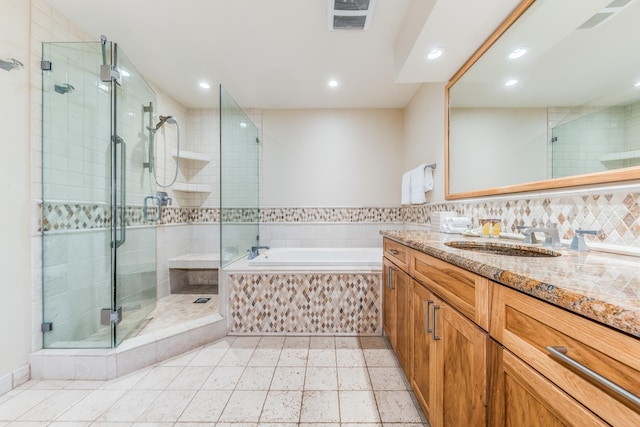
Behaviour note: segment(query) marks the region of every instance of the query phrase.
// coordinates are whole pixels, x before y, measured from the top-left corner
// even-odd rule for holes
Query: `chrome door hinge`
[[[46,333],[44,332],[48,332],[52,330],[52,323],[50,322],[43,322],[41,325],[41,332]]]
[[[113,324],[117,325],[122,319],[122,307],[117,307],[116,310],[111,310],[110,308],[106,308],[101,310],[100,323],[102,325],[109,325]]]
[[[52,65],[51,61],[46,60],[42,60],[44,61],[41,61],[41,70],[44,71],[51,71],[52,69]]]

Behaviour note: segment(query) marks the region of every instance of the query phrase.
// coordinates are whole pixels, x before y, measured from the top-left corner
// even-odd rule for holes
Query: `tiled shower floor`
[[[31,381],[0,397],[0,426],[124,426],[307,427],[414,427],[427,425],[393,353],[381,337],[228,337],[164,362],[111,381]]]

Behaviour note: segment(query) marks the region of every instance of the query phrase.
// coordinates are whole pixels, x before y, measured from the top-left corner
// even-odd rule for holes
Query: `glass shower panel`
[[[116,148],[116,154],[126,153],[124,163],[120,157],[116,181],[124,179],[125,194],[116,194],[116,210],[119,216],[117,236],[123,243],[115,247],[116,263],[116,271],[114,295],[114,307],[122,307],[122,321],[115,326],[114,345],[119,345],[127,336],[143,327],[145,318],[156,307],[156,230],[153,222],[144,221],[142,210],[145,197],[155,194],[156,186],[152,176],[143,165],[148,159],[149,129],[147,128],[156,98],[155,94],[117,44],[114,49],[114,58],[121,73],[122,85],[115,84],[114,132],[119,138],[116,145],[125,144]],[[122,190],[122,185],[116,185],[116,193]],[[123,227],[122,218],[124,218],[124,237],[121,231]]]
[[[102,60],[101,43],[43,43],[43,60],[51,63],[51,71],[43,71],[42,126],[42,167],[43,189],[42,215],[43,279],[43,319],[45,330],[43,344],[45,348],[107,348],[112,346],[112,327],[100,323],[101,309],[111,308],[110,187],[110,117],[111,97],[109,84],[100,82],[98,70]]]
[[[221,263],[222,267],[247,254],[250,247],[258,244],[259,159],[258,129],[230,95],[220,86],[220,133],[221,195],[220,199],[221,233]]]

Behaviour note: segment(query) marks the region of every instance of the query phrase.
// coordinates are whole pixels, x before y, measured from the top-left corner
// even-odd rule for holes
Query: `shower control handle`
[[[144,221],[149,221],[154,222],[159,221],[161,217],[161,213],[162,201],[161,197],[157,195],[149,195],[144,198],[143,211],[143,217]],[[148,204],[149,200],[155,200],[157,203],[157,212],[155,216],[149,216],[148,208]]]

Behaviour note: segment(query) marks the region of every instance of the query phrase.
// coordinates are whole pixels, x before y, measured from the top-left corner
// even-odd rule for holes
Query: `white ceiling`
[[[48,0],[51,5],[98,40],[102,33],[118,45],[146,78],[187,108],[210,108],[218,106],[217,85],[222,84],[243,107],[274,108],[402,108],[409,102],[421,82],[446,82],[516,6],[520,0],[377,0],[368,31],[329,31],[328,26],[328,0],[112,0]],[[445,48],[445,54],[435,62],[425,60],[426,51],[436,46]],[[329,88],[326,84],[332,78],[340,82],[339,88]],[[204,90],[197,85],[201,81],[209,82],[212,89]]]

